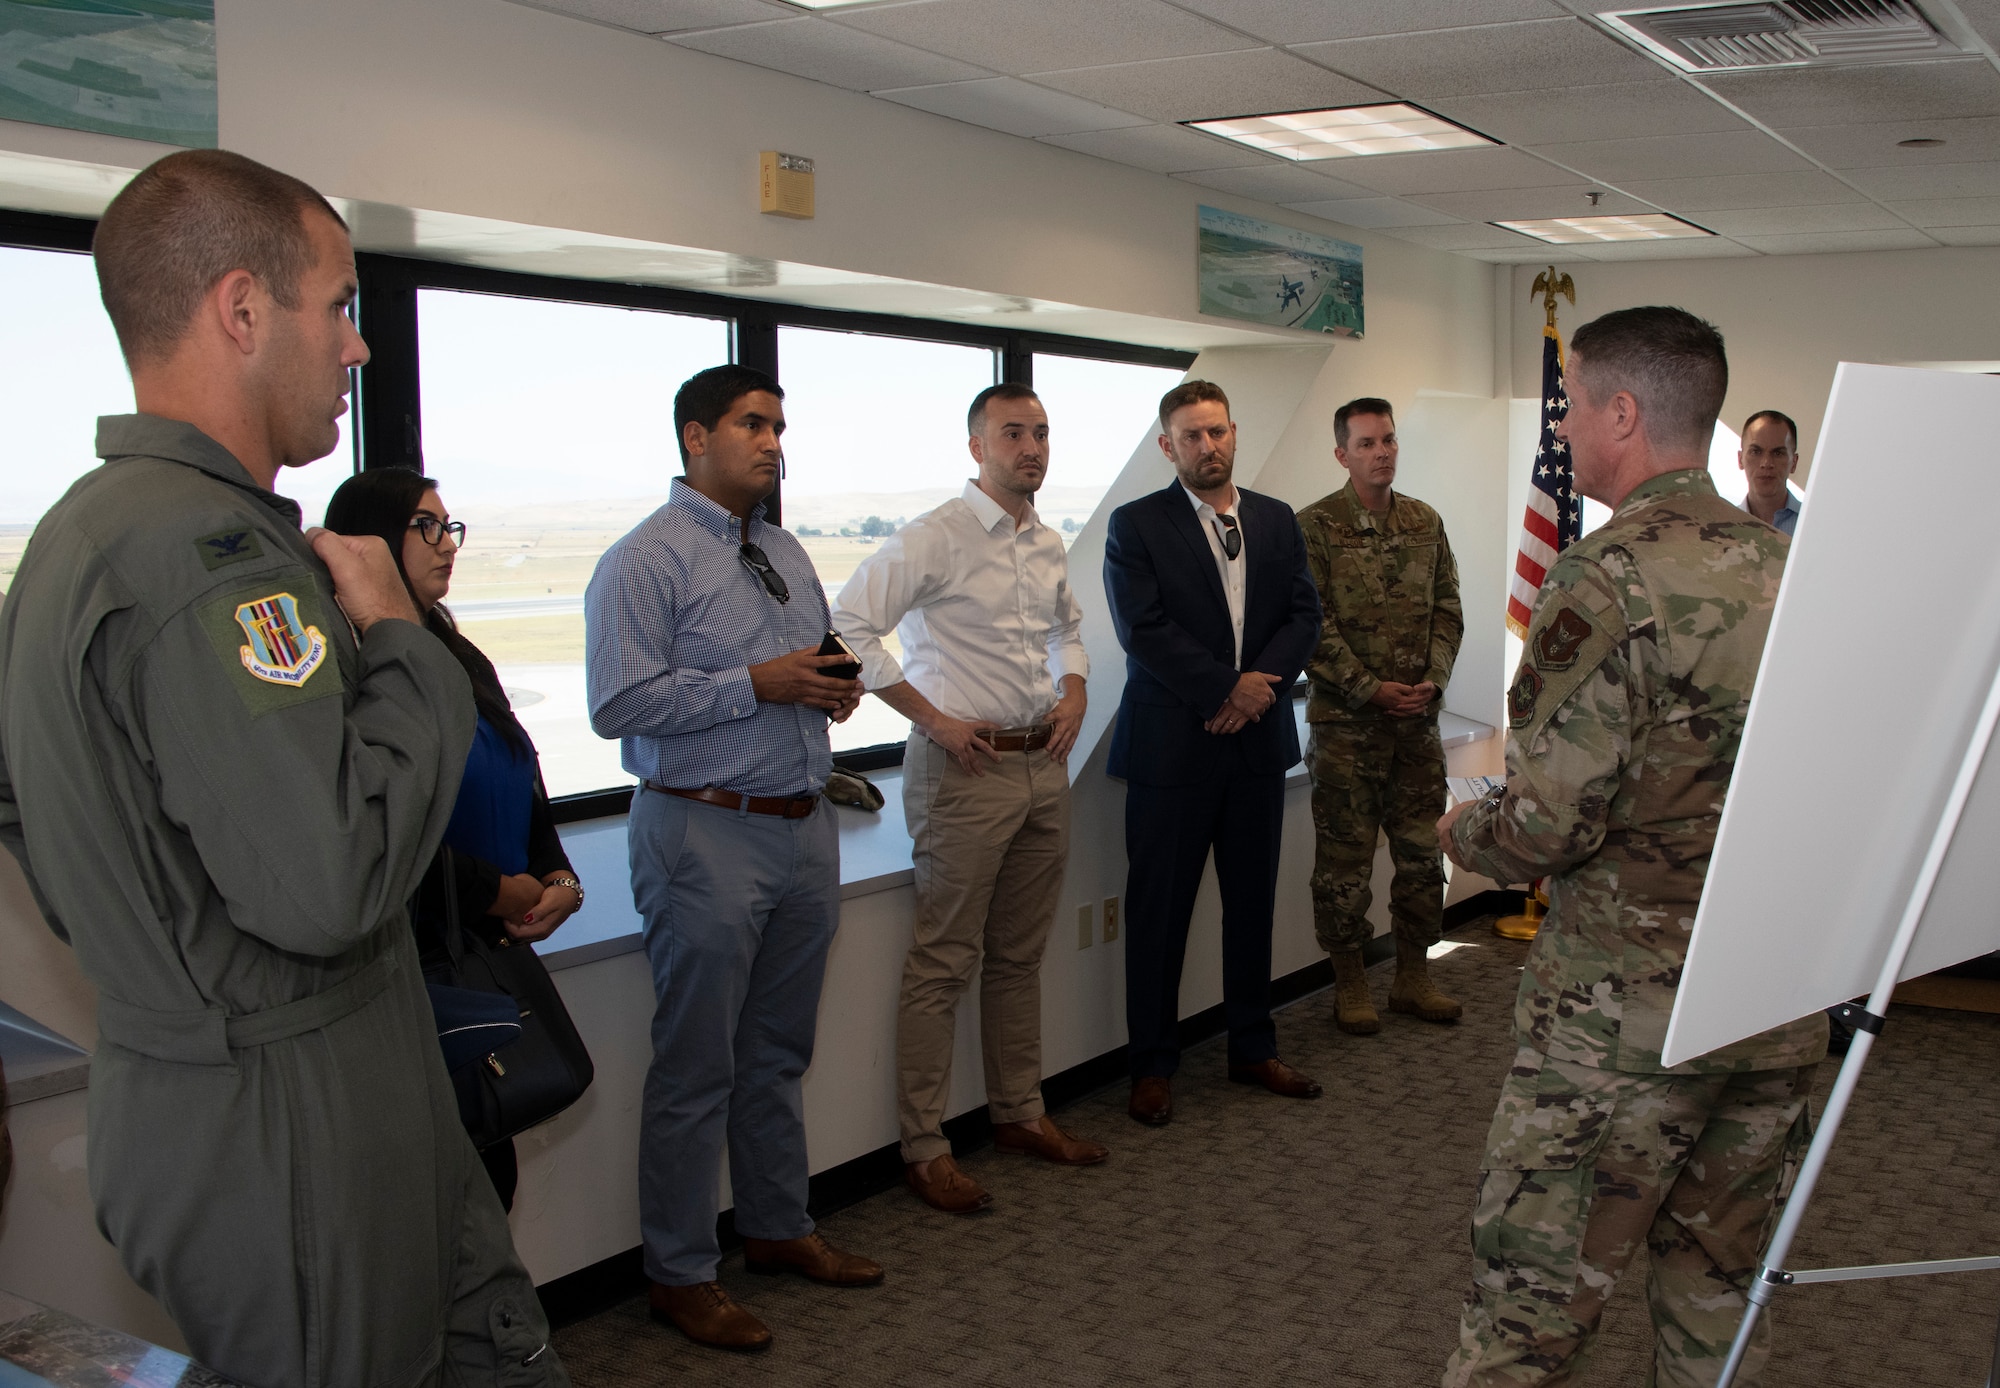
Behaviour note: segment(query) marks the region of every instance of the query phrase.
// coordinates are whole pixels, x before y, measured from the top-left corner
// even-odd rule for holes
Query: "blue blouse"
[[[503,875],[519,875],[529,870],[528,841],[536,772],[535,758],[514,750],[499,731],[483,715],[479,720],[454,809],[443,837],[452,850],[493,863]]]

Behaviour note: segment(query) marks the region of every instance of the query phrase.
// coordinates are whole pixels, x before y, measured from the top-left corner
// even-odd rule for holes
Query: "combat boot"
[[[1440,1023],[1456,1022],[1462,1014],[1461,1004],[1440,992],[1429,977],[1427,952],[1424,947],[1407,944],[1399,939],[1397,943],[1397,966],[1389,996],[1389,1009],[1395,1012],[1413,1014],[1422,1020]]]
[[[1340,1031],[1356,1035],[1371,1035],[1380,1031],[1380,1017],[1372,1005],[1363,954],[1360,948],[1333,952],[1330,956],[1335,972],[1336,1025]]]

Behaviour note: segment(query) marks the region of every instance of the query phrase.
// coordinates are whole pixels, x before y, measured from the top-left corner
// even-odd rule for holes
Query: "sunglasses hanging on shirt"
[[[768,592],[781,604],[788,603],[790,595],[788,586],[782,575],[777,572],[759,546],[745,541],[739,548],[739,557],[742,563],[759,578]]]
[[[1234,562],[1240,555],[1242,550],[1242,539],[1236,516],[1218,513],[1216,518],[1221,527],[1221,543],[1227,559]]]

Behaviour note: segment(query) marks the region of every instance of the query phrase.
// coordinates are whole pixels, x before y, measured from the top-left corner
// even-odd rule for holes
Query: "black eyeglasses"
[[[1221,541],[1227,560],[1234,561],[1240,556],[1242,548],[1242,538],[1236,517],[1227,514],[1217,513],[1217,519],[1222,527]]]
[[[788,602],[790,595],[788,586],[783,576],[776,571],[761,548],[749,542],[743,542],[739,548],[739,557],[742,563],[760,579],[768,592],[781,604]]]
[[[419,514],[410,521],[409,528],[418,530],[424,542],[437,547],[442,536],[451,535],[455,547],[464,547],[467,526],[461,521],[443,521],[427,514]]]

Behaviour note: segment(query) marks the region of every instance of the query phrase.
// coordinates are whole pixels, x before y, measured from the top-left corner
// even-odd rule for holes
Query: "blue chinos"
[[[639,1191],[644,1273],[663,1285],[690,1285],[714,1280],[719,1254],[716,1230],[720,1157],[726,1137],[738,1234],[768,1240],[801,1238],[815,1228],[806,1211],[809,1173],[802,1110],[802,1078],[812,1059],[825,960],[839,917],[839,853],[836,815],[823,801],[808,817],[789,821],[642,790],[634,799],[628,830],[632,881],[658,1001],[652,1029],[653,1057],[644,1088],[640,1138]]]

